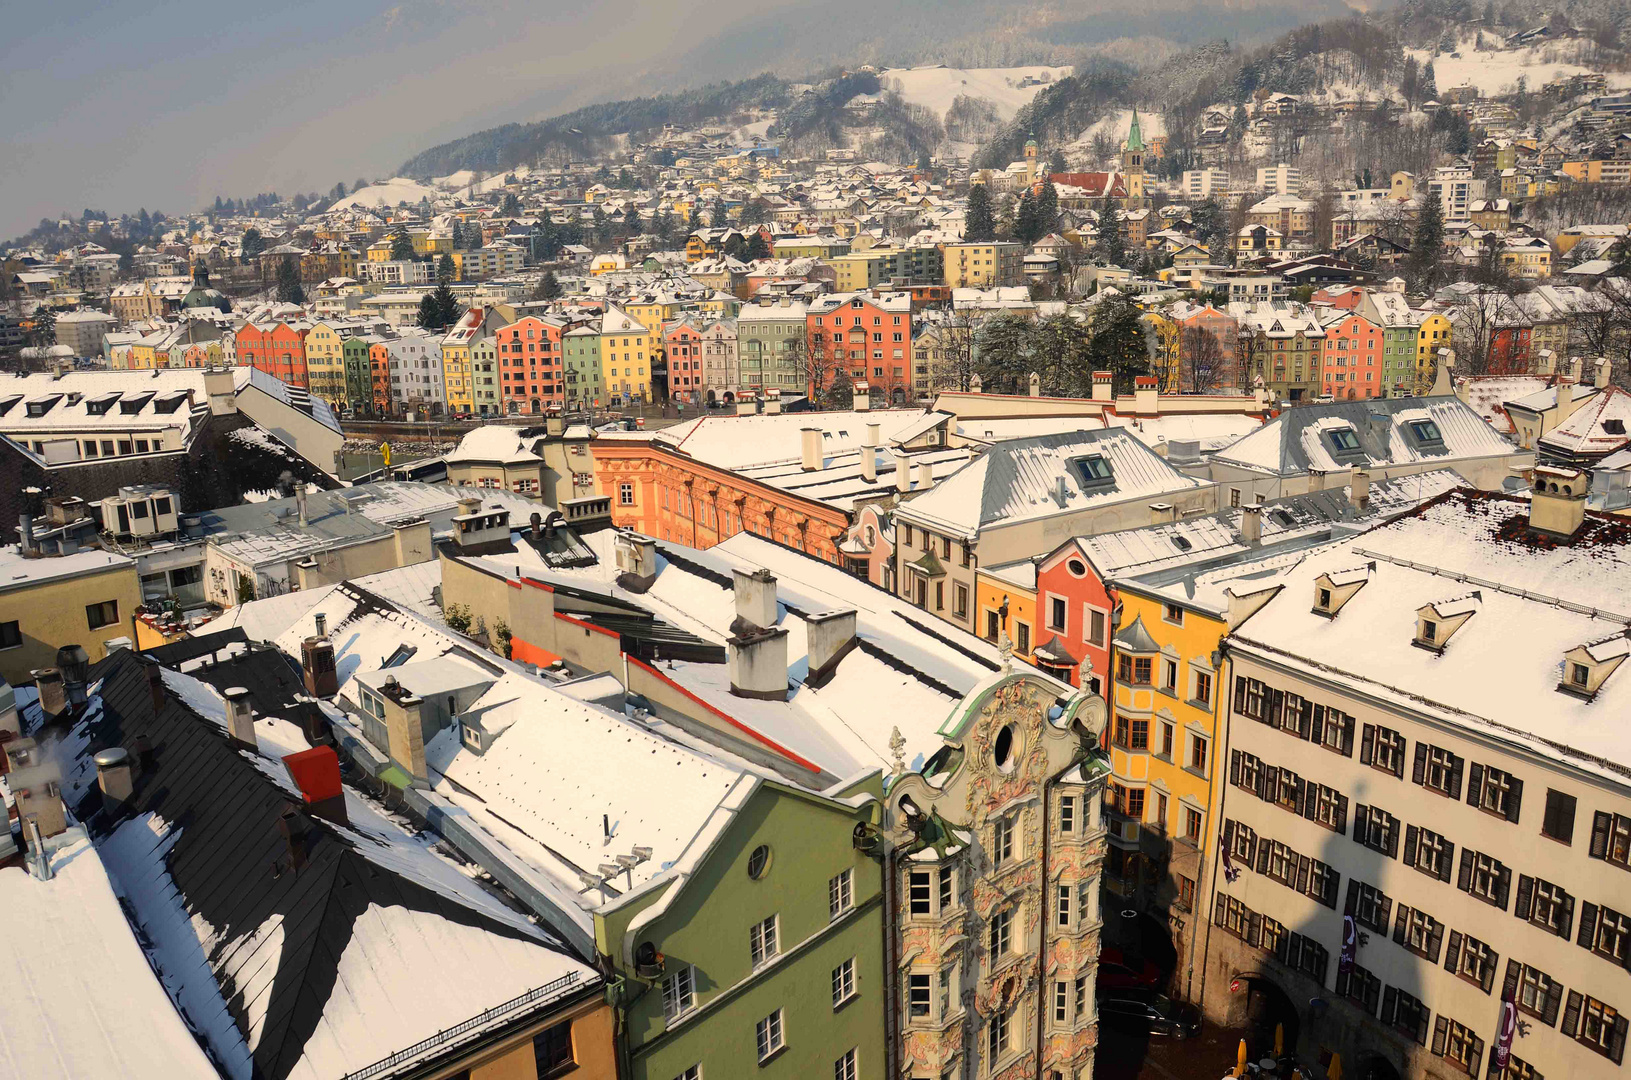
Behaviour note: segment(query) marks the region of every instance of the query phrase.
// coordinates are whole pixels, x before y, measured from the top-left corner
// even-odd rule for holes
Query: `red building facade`
[[[811,383],[809,389],[813,396],[833,384],[841,371],[855,384],[864,383],[890,403],[905,404],[914,398],[911,370],[912,342],[912,295],[906,292],[858,293],[826,295],[812,304],[807,317],[807,347],[811,360]]]
[[[562,349],[562,335],[566,325],[558,320],[527,316],[510,325],[499,328],[494,334],[499,360],[504,413],[540,414],[551,408],[559,409],[564,403],[564,365]]]
[[[1046,670],[1101,695],[1108,691],[1110,664],[1109,656],[1113,609],[1117,603],[1114,591],[1107,586],[1080,545],[1073,539],[1059,546],[1037,565],[1035,662]]]
[[[704,393],[704,377],[702,359],[702,336],[700,330],[688,320],[680,319],[668,323],[663,329],[663,343],[667,359],[669,399],[688,403],[700,400]]]
[[[287,383],[309,389],[304,342],[308,327],[295,327],[280,321],[267,327],[248,322],[236,332],[236,350],[239,363],[257,368]]]

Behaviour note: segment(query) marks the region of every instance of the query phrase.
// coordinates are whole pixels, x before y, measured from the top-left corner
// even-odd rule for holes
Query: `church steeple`
[[[1127,150],[1140,151],[1144,149],[1141,136],[1141,130],[1135,107],[1132,111],[1131,121],[1127,143]]]
[[[1136,109],[1133,109],[1124,151],[1121,156],[1121,167],[1126,176],[1127,205],[1129,209],[1142,205],[1144,194],[1144,147]]]

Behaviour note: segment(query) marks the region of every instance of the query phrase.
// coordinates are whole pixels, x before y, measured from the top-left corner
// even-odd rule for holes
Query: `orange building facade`
[[[598,440],[592,444],[597,493],[610,497],[614,524],[655,538],[698,548],[709,548],[744,530],[773,540],[835,565],[840,563],[838,546],[850,525],[846,512],[822,503],[803,499],[768,485],[677,455],[647,441]]]
[[[248,322],[236,332],[236,352],[239,363],[257,368],[287,383],[309,389],[304,340],[307,329],[293,327],[281,321],[266,328]]]

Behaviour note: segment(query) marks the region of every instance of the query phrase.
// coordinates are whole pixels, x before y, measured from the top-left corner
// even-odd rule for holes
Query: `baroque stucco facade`
[[[1018,1080],[1029,1077],[1091,1078],[1097,1039],[1096,970],[1100,944],[1100,872],[1106,847],[1101,804],[1106,766],[1094,750],[1107,715],[1104,700],[1035,676],[1003,670],[974,691],[940,730],[946,744],[917,771],[897,776],[888,790],[887,811],[897,902],[896,966],[901,989],[900,1075]]]

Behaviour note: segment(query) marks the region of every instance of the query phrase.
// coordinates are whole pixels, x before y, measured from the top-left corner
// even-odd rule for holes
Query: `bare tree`
[[[1192,325],[1185,328],[1182,335],[1181,357],[1190,392],[1198,394],[1209,393],[1216,387],[1221,370],[1226,361],[1226,354],[1215,333],[1205,326]]]
[[[976,371],[975,348],[976,327],[974,321],[966,311],[953,311],[945,318],[930,325],[923,334],[929,338],[930,388],[935,391],[948,390],[969,391]]]

